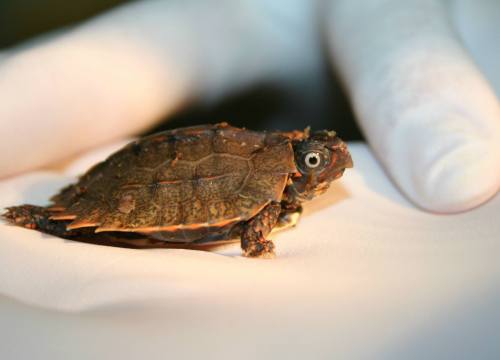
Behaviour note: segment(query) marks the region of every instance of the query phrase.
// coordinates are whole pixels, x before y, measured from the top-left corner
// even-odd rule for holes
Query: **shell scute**
[[[162,226],[166,227],[171,226],[182,223],[182,207],[180,203],[166,203],[162,208],[161,215],[158,220],[157,226],[161,227]]]
[[[188,181],[183,182],[179,181],[177,182],[165,183],[161,183],[156,186],[156,195],[157,201],[162,207],[170,203],[179,203],[189,201],[194,198],[195,192],[194,187],[192,182]]]
[[[252,155],[255,150],[265,147],[265,141],[266,135],[263,133],[233,128],[229,128],[217,130],[213,140],[213,149],[214,153],[233,154],[248,158]]]
[[[234,199],[230,199],[225,201],[223,200],[210,201],[208,204],[208,224],[214,224],[218,223],[222,219],[235,219],[241,216],[240,210],[235,204]]]
[[[280,143],[272,147],[273,156],[269,156],[269,151],[259,151],[255,153],[252,159],[252,164],[256,172],[273,173],[283,174],[286,173],[292,173],[297,171],[293,158],[288,154],[293,153],[292,145],[288,142]]]
[[[176,137],[175,148],[175,152],[179,159],[189,161],[196,161],[209,155],[213,153],[212,138],[211,133],[203,133],[201,134],[193,135],[189,135],[184,137],[178,136]]]
[[[196,170],[192,163],[181,161],[175,161],[175,160],[158,169],[155,175],[154,180],[159,183],[164,182],[181,182],[185,180],[194,178]]]
[[[206,205],[204,201],[200,198],[196,198],[191,201],[187,201],[182,204],[183,215],[181,224],[187,225],[196,224],[202,224],[207,222],[208,216],[208,210]]]

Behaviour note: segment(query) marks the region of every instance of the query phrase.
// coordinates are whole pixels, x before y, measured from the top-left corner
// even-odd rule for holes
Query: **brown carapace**
[[[301,213],[301,203],[325,191],[330,183],[341,176],[346,168],[352,167],[352,160],[345,144],[331,131],[258,132],[234,127],[224,123],[164,131],[133,142],[90,169],[74,184],[68,186],[52,197],[52,204],[46,207],[23,205],[8,208],[4,216],[10,223],[68,239],[106,245],[137,248],[168,247],[202,248],[240,238],[244,256],[255,257],[274,257],[274,243],[266,238],[272,229],[293,226]]]

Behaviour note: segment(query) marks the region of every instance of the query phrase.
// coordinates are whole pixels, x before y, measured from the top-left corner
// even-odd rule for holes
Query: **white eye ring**
[[[307,153],[304,159],[305,164],[310,168],[315,168],[319,166],[321,162],[321,158],[319,153],[315,152],[310,152],[308,153]]]

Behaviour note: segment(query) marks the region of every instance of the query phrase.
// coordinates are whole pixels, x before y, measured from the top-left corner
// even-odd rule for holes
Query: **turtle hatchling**
[[[268,237],[272,230],[289,227],[295,224],[302,210],[301,203],[324,193],[332,182],[342,176],[346,168],[352,167],[352,161],[346,145],[333,131],[297,131],[287,132],[271,131],[257,132],[220,123],[164,131],[134,141],[91,168],[74,183],[64,188],[51,199],[51,204],[45,207],[30,205],[11,206],[4,215],[9,223],[67,239],[105,245],[139,248],[165,247],[202,248],[240,239],[244,256],[273,258],[275,245]]]

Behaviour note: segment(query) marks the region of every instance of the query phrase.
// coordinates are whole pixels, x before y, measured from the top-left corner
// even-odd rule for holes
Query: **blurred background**
[[[234,94],[227,98],[206,104],[198,104],[164,120],[148,132],[189,125],[222,121],[227,121],[236,126],[245,126],[255,129],[280,129],[287,130],[305,127],[309,125],[314,129],[322,128],[335,129],[344,140],[360,140],[364,138],[355,122],[351,107],[330,64],[326,64],[319,80],[316,74],[310,83],[295,89],[281,87],[277,84],[261,84],[242,93]],[[66,26],[71,26],[102,12],[129,1],[127,0],[0,0],[0,50],[18,45],[22,42]]]

